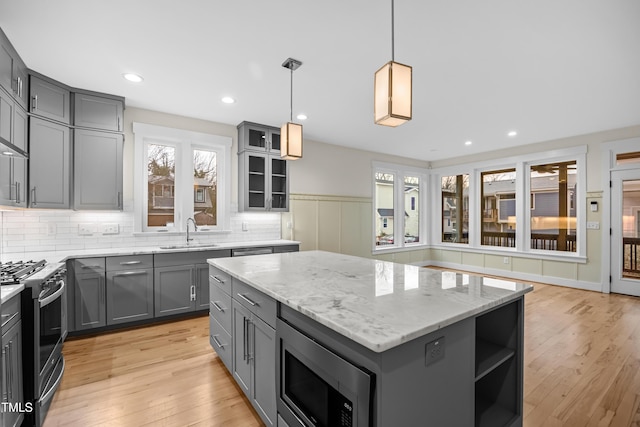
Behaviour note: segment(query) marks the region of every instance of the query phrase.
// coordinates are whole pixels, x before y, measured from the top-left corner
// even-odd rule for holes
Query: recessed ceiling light
[[[235,99],[229,96],[224,96],[226,97],[221,98],[222,102],[227,104],[231,104],[235,103]]]
[[[306,120],[308,118],[306,114],[301,113],[296,116],[298,120]]]
[[[515,131],[511,131],[506,134],[510,137],[515,137],[517,134],[517,132]]]
[[[131,82],[138,83],[142,82],[144,80],[143,77],[137,74],[133,73],[125,73],[122,77]]]
[[[468,146],[472,145],[472,141],[468,140],[465,142],[466,147],[467,146]]]

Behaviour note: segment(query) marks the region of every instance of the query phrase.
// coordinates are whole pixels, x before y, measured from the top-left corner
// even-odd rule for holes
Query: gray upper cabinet
[[[37,118],[31,116],[30,121],[29,195],[31,208],[39,208],[68,209],[70,205],[70,196],[71,148],[69,127]]]
[[[76,92],[74,95],[74,125],[77,127],[82,127],[117,132],[123,132],[123,118],[124,102],[120,99],[115,99]]]
[[[27,109],[28,92],[28,75],[26,66],[4,33],[0,30],[0,86],[4,88],[17,102],[21,107]]]
[[[247,150],[257,152],[269,153],[280,156],[280,129],[273,127],[244,121],[237,126],[238,130],[238,152],[240,153]]]
[[[238,186],[239,192],[239,211],[274,211],[285,212],[289,210],[289,163],[278,156],[246,151],[238,155],[239,182]]]
[[[30,84],[30,112],[36,115],[70,125],[70,116],[71,112],[70,105],[71,94],[70,90],[59,83],[48,80],[31,75]]]
[[[103,210],[113,210],[122,209],[123,173],[123,135],[114,133],[102,132],[83,129],[74,129],[74,208],[78,210],[86,209]]]

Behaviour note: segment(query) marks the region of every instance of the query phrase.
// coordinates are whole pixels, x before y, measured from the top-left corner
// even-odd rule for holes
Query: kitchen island
[[[522,375],[524,295],[534,289],[530,285],[492,278],[317,251],[209,260],[211,291],[211,343],[267,425],[288,425],[274,411],[282,412],[281,359],[283,340],[278,331],[279,325],[290,326],[372,375],[368,425],[381,427],[391,425],[491,425],[522,425]],[[361,420],[368,416],[359,416],[354,408],[354,416]],[[268,391],[275,395],[273,399],[267,398]]]

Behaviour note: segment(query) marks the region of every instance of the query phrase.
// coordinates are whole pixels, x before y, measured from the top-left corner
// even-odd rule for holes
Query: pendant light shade
[[[288,58],[282,65],[282,66],[291,70],[291,86],[290,121],[281,126],[281,158],[288,160],[296,160],[302,158],[303,127],[299,124],[293,123],[293,71],[300,67],[302,62],[292,58]]]
[[[288,160],[294,160],[302,158],[302,147],[303,129],[302,125],[291,122],[288,122],[281,127],[281,158]]]
[[[392,61],[389,61],[375,73],[374,84],[374,115],[376,124],[394,127],[402,124],[411,119],[412,115],[412,67]]]
[[[412,119],[412,67],[394,61],[394,0],[391,0],[391,60],[380,68],[374,75],[374,120],[376,124],[394,127],[404,123]]]

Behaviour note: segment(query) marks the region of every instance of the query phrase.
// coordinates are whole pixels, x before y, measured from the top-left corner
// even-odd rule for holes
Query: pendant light
[[[302,65],[302,62],[292,58],[288,58],[282,65],[284,68],[288,68],[291,72],[290,121],[283,125],[281,129],[281,158],[288,160],[296,160],[302,158],[302,144],[303,130],[302,125],[293,123],[293,72]]]
[[[401,64],[394,61],[394,0],[391,0],[391,60],[383,66],[375,73],[374,80],[374,119],[376,124],[395,127],[400,125],[412,119],[412,67],[407,65]]]

